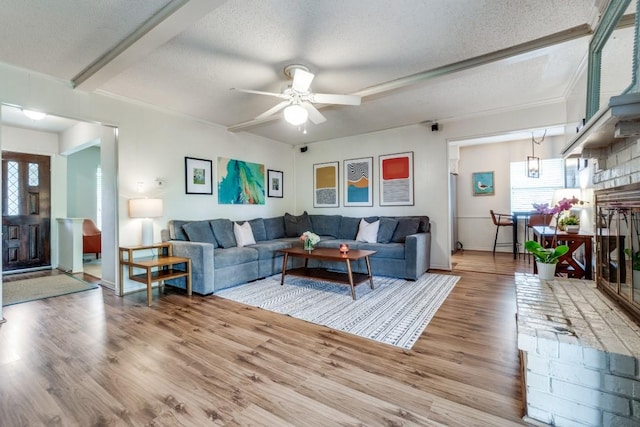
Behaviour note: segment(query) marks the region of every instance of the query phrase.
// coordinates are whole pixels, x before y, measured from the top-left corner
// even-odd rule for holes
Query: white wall
[[[432,236],[432,244],[431,269],[449,269],[448,214],[448,168],[446,143],[439,132],[431,132],[430,126],[415,125],[396,129],[309,144],[307,152],[301,153],[297,149],[295,157],[296,213],[301,213],[305,210],[314,214],[340,214],[345,216],[358,217],[373,215],[385,216],[416,215],[426,215],[430,217]],[[334,161],[339,161],[339,179],[341,186],[344,178],[343,160],[373,156],[374,207],[344,207],[344,193],[340,187],[340,208],[313,208],[313,164]],[[414,206],[379,206],[379,178],[378,155],[414,151]]]
[[[73,218],[88,218],[97,221],[97,180],[96,173],[97,169],[100,165],[100,147],[90,147],[67,156],[67,216]]]

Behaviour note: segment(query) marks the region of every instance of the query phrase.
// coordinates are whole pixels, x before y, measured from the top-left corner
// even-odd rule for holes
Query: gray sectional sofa
[[[378,251],[370,259],[373,274],[415,280],[429,269],[431,238],[429,216],[385,217],[366,217],[366,222],[380,221],[376,243],[369,243],[355,240],[357,235],[361,218],[348,217],[339,215],[310,215],[306,213],[296,216],[287,214],[278,217],[253,219],[248,221],[256,243],[242,247],[237,247],[232,220],[220,219],[192,221],[174,220],[169,221],[168,228],[162,231],[162,239],[172,243],[174,255],[192,259],[192,284],[193,292],[204,295],[213,293],[221,289],[273,275],[282,271],[283,254],[277,250],[303,244],[298,237],[306,231],[312,231],[322,237],[316,247],[338,248],[341,243],[348,243],[351,249],[364,249]],[[323,262],[311,260],[309,266],[345,269],[344,264]],[[354,271],[366,273],[366,264],[362,261],[351,265]],[[184,278],[167,281],[170,285],[185,288],[187,283]],[[298,266],[302,259],[290,257],[291,266]]]

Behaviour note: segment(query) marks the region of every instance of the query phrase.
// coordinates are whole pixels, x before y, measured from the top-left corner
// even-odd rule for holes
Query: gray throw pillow
[[[328,236],[337,237],[339,233],[341,219],[341,215],[309,215],[313,229],[314,233],[315,233],[321,236]]]
[[[398,224],[391,240],[393,242],[400,243],[404,243],[407,236],[413,234],[417,233],[420,222],[419,218],[398,218]]]
[[[184,224],[182,228],[190,241],[194,242],[209,243],[213,244],[214,248],[218,247],[216,240],[210,225],[209,221],[195,221]]]
[[[184,231],[183,226],[191,221],[177,220],[170,220],[168,226],[170,239],[173,240],[187,241],[188,238]]]
[[[390,243],[392,239],[394,233],[398,224],[398,220],[391,218],[380,218],[380,223],[377,238],[377,243]]]
[[[267,240],[267,235],[265,226],[263,218],[257,218],[249,221],[255,241],[263,241]]]
[[[282,216],[278,216],[280,217],[266,218],[263,221],[265,227],[266,235],[266,240],[272,240],[286,237],[285,234],[284,220]]]
[[[361,218],[344,217],[344,215],[341,220],[339,231],[337,238],[341,239],[354,240],[357,234],[360,220]]]
[[[215,237],[220,247],[225,248],[229,248],[237,246],[233,229],[233,223],[228,219],[216,219],[210,221]]]
[[[313,231],[311,223],[307,212],[305,210],[304,213],[301,215],[296,216],[285,213],[284,217],[285,231],[285,235],[288,237],[297,237],[301,236],[304,232],[309,231]]]

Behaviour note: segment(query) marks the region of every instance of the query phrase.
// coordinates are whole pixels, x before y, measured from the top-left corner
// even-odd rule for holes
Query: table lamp
[[[163,200],[161,199],[139,198],[141,199],[129,199],[129,218],[142,218],[141,227],[142,245],[151,245],[153,242],[153,222],[152,218],[161,217],[163,216]]]

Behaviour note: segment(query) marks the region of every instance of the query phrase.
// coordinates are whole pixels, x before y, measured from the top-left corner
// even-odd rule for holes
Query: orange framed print
[[[414,205],[414,181],[413,158],[413,152],[402,153],[383,155],[379,156],[379,168],[380,206],[405,206]]]
[[[338,171],[339,163],[337,162],[332,162],[316,164],[313,165],[313,173],[314,207],[339,207]]]

